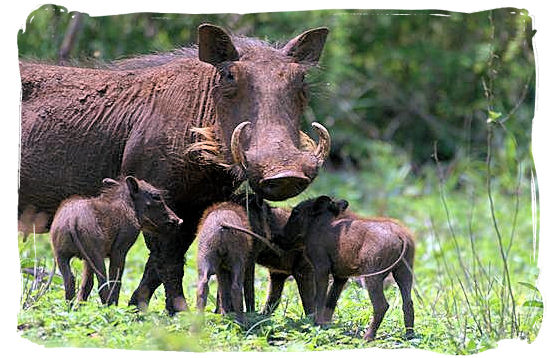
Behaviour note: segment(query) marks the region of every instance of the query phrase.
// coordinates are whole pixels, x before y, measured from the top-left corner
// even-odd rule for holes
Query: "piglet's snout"
[[[181,227],[183,223],[183,220],[173,212],[169,212],[168,219],[168,224],[173,228],[177,229]]]
[[[171,222],[172,226],[176,227],[177,228],[181,227],[183,223],[183,220],[177,216],[173,215],[175,216],[171,217]]]

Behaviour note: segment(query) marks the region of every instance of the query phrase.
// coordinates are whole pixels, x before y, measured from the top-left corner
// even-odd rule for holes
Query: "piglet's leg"
[[[296,281],[301,299],[303,308],[306,315],[312,315],[315,311],[315,285],[313,267],[310,265],[305,263],[293,271],[293,276]]]
[[[208,281],[212,271],[213,271],[206,263],[200,262],[198,266],[199,276],[197,287],[197,310],[204,311],[205,307],[207,303],[207,299],[209,291]]]
[[[96,259],[92,258],[93,262],[94,271],[98,280],[98,289],[102,304],[108,304],[109,296],[111,292],[111,283],[108,279],[105,266],[103,259]]]
[[[265,305],[261,314],[268,315],[272,314],[274,310],[278,307],[286,278],[290,275],[287,274],[269,271],[269,282],[267,298]]]
[[[121,282],[125,264],[126,252],[118,253],[120,252],[112,252],[111,254],[109,268],[109,277],[112,283],[111,288],[109,293],[108,304],[113,304],[118,305],[118,301],[121,287]]]
[[[325,304],[327,293],[328,282],[329,276],[329,272],[328,268],[324,269],[315,267],[315,279],[316,287],[315,304],[316,308],[315,323],[318,324],[325,324],[323,312]]]
[[[63,255],[56,254],[56,258],[59,269],[62,275],[64,284],[65,292],[65,298],[69,301],[73,299],[75,294],[75,280],[74,276],[71,271],[70,266],[70,261],[71,257]]]
[[[331,320],[340,295],[347,281],[348,277],[334,277],[334,280],[329,291],[326,303],[324,310],[324,322],[330,322]]]
[[[400,264],[393,272],[394,277],[399,287],[401,293],[402,299],[402,307],[404,318],[404,322],[406,330],[406,338],[410,339],[414,337],[414,310],[413,303],[411,297],[411,292],[413,280],[413,276],[411,270],[404,264]]]
[[[219,288],[218,293],[220,294],[221,308],[221,314],[226,315],[229,313],[234,311],[234,309],[231,298],[231,273],[228,271],[219,267],[216,268],[216,273],[218,281]]]
[[[370,299],[373,306],[373,316],[369,327],[366,333],[364,338],[368,341],[374,340],[377,331],[382,321],[385,314],[389,307],[389,305],[384,295],[383,288],[383,277],[379,276],[367,279],[366,278],[366,283]]]
[[[244,295],[246,307],[247,312],[255,312],[255,300],[254,285],[255,267],[254,260],[249,259],[251,260],[247,260],[246,265],[244,276]]]
[[[243,313],[243,290],[244,270],[243,266],[239,267],[239,265],[235,265],[232,267],[231,282],[231,299],[232,305],[236,315],[236,320],[238,323],[245,324],[245,319]]]
[[[85,301],[87,300],[92,289],[94,281],[93,276],[94,273],[92,268],[87,261],[84,260],[83,264],[82,281],[80,289],[78,296],[78,301]]]

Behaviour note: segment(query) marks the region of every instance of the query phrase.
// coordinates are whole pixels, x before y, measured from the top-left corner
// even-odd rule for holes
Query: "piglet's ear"
[[[348,201],[344,200],[339,200],[337,203],[338,208],[340,212],[343,212],[347,209],[349,205]]]
[[[105,185],[117,185],[118,183],[117,181],[111,178],[105,178],[102,180],[102,184]]]
[[[135,177],[131,176],[127,176],[125,179],[125,181],[128,187],[130,194],[133,196],[137,194],[139,190],[139,186]]]
[[[314,215],[317,215],[322,213],[322,212],[327,210],[332,200],[330,197],[324,195],[319,197],[315,200],[313,207],[313,211]]]
[[[328,208],[330,212],[334,214],[334,216],[337,216],[344,212],[347,208],[349,204],[346,200],[339,200],[335,201],[333,200],[328,204]]]

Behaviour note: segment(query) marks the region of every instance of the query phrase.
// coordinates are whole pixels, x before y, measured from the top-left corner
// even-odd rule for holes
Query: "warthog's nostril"
[[[169,219],[169,224],[173,226],[174,227],[180,227],[182,225],[183,221],[181,218],[177,217],[175,218],[173,217]]]

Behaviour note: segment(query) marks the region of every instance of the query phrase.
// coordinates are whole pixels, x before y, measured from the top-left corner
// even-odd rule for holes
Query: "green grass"
[[[148,350],[216,351],[294,351],[327,350],[375,347],[395,349],[412,347],[452,354],[471,354],[494,347],[500,339],[517,338],[532,342],[536,337],[542,321],[542,298],[535,286],[538,273],[536,248],[533,244],[533,222],[531,206],[531,178],[524,174],[518,181],[515,171],[496,162],[491,194],[495,206],[492,213],[486,185],[485,163],[462,160],[440,170],[444,179],[439,181],[436,167],[426,167],[421,174],[412,176],[406,158],[393,153],[384,165],[373,163],[370,170],[322,172],[308,190],[298,197],[278,205],[292,205],[305,198],[325,194],[348,199],[351,209],[365,215],[383,215],[398,218],[415,232],[417,247],[415,262],[415,339],[405,341],[400,297],[397,287],[391,285],[385,291],[390,306],[375,341],[367,344],[362,338],[371,317],[372,309],[366,292],[351,280],[342,294],[332,324],[323,328],[316,326],[303,314],[295,283],[287,282],[281,304],[273,316],[268,318],[255,314],[248,315],[249,327],[240,327],[229,318],[214,314],[214,297],[210,296],[206,314],[200,315],[194,311],[197,273],[195,261],[196,242],[188,252],[184,280],[184,292],[192,310],[169,318],[164,311],[163,289],[156,290],[147,313],[134,313],[125,306],[139,281],[148,253],[141,237],[128,254],[119,307],[102,307],[95,287],[89,302],[71,306],[64,301],[62,281],[56,277],[46,292],[31,291],[32,277],[22,273],[22,299],[17,328],[26,339],[47,346],[101,347]],[[22,266],[41,266],[51,270],[52,260],[48,234],[43,234],[19,243]],[[258,268],[256,278],[256,308],[260,308],[265,299],[267,284],[266,269]],[[498,235],[500,235],[505,257],[501,256]],[[73,260],[74,269],[81,270],[80,261]],[[506,280],[504,262],[509,271],[510,283]],[[209,292],[215,292],[215,279]]]

